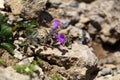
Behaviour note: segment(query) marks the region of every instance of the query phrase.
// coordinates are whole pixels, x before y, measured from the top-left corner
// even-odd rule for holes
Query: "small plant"
[[[13,38],[12,29],[8,23],[7,25],[7,19],[4,15],[0,13],[0,47],[1,47],[5,49],[10,53],[13,55],[14,53],[15,45],[13,43]]]
[[[36,57],[35,60],[33,60],[32,64],[42,66],[43,64],[42,60],[38,57]]]
[[[34,29],[34,26],[35,28],[38,24],[39,23],[35,20],[31,20],[29,21],[21,22],[21,24],[20,24],[23,29],[24,27],[24,35],[26,39],[27,40],[23,41],[24,42],[20,45],[25,46],[27,46],[31,44],[35,45],[36,47],[37,45],[37,39],[38,33],[37,29]]]
[[[55,74],[50,78],[53,80],[64,80],[59,74]]]
[[[2,57],[0,60],[0,65],[1,65],[5,66],[6,64],[4,59]]]
[[[22,42],[21,46],[28,46],[32,44],[32,45],[37,46],[40,44],[41,45],[53,47],[51,46],[55,45],[59,45],[57,44],[64,45],[68,46],[70,43],[70,42],[67,38],[69,37],[67,36],[66,35],[62,33],[58,33],[61,29],[61,24],[59,20],[54,20],[51,30],[47,31],[46,31],[45,35],[46,34],[45,36],[38,36],[39,33],[37,29],[34,28],[39,25],[37,21],[35,20],[31,20],[29,21],[23,21],[16,24],[20,25],[23,29],[24,27],[24,31],[25,41]]]
[[[54,20],[52,27],[50,31],[46,31],[46,36],[45,36],[39,38],[40,40],[40,44],[42,41],[42,44],[47,45],[45,44],[52,46],[58,43],[61,45],[66,45],[64,44],[68,41],[67,40],[66,36],[62,33],[58,33],[61,29],[61,24],[59,20]]]
[[[14,66],[14,69],[18,72],[22,74],[31,75],[37,70],[36,67],[36,66],[40,65],[38,66],[42,66],[43,64],[42,60],[38,57],[36,57],[35,60],[33,60],[31,64],[17,65]]]
[[[35,65],[31,64],[25,64],[23,65],[15,65],[14,68],[16,71],[22,74],[31,75],[35,72],[33,71],[36,71]]]

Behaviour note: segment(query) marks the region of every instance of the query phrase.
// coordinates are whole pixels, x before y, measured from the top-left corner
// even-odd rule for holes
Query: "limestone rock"
[[[73,80],[79,80],[89,78],[85,76],[90,76],[91,72],[94,71],[94,70],[96,67],[98,60],[97,58],[94,54],[91,49],[84,45],[80,44],[76,42],[75,43],[70,46],[72,46],[71,49],[69,49],[65,47],[56,48],[50,49],[52,48],[47,48],[47,50],[44,50],[40,52],[42,53],[38,53],[38,56],[44,60],[50,61],[49,62],[49,63],[54,64],[59,66],[64,67],[67,69],[67,73],[66,74],[68,77],[68,79]]]
[[[116,74],[118,75],[113,76],[112,80],[120,80],[120,74]]]
[[[89,22],[90,24],[87,24],[89,25],[91,24],[92,25],[93,25],[94,28],[93,29],[96,29],[94,33],[94,31],[95,30],[90,30],[93,31],[93,32],[90,33],[94,34],[93,33],[101,38],[102,41],[105,42],[112,44],[114,44],[118,41],[120,40],[119,36],[120,37],[119,33],[120,35],[119,23],[120,25],[120,6],[119,8],[120,4],[120,1],[118,0],[97,0],[95,1],[90,4],[80,3],[79,6],[79,12],[83,13],[86,18],[90,19]],[[92,26],[90,26],[86,26],[87,30],[90,27]],[[89,0],[91,1],[93,1],[93,0]],[[80,0],[83,1],[85,0]],[[88,1],[90,1],[88,0],[86,0]],[[101,3],[102,1],[102,5]]]
[[[32,1],[28,0],[8,0],[8,2],[6,2],[6,5],[10,6],[11,9],[13,14],[20,14],[22,17],[27,18],[34,18],[38,17],[39,12],[44,8],[47,1],[48,0],[30,0]]]
[[[5,69],[0,67],[0,80],[29,80],[29,76],[28,76],[21,74],[17,73],[12,67],[5,68]]]
[[[18,73],[11,67],[4,68],[0,67],[0,80],[31,80],[30,76],[29,75],[25,75]],[[37,73],[33,73],[33,75],[31,76],[33,76],[32,80],[51,80],[45,75],[44,74],[42,70],[39,66],[36,65],[35,68],[37,69],[38,75]]]
[[[5,4],[4,0],[0,0],[0,9],[4,9],[5,7],[4,6],[4,2]]]
[[[76,0],[82,2],[90,3],[96,0]]]

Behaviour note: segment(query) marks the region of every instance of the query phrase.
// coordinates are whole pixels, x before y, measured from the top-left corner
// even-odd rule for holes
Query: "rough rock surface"
[[[120,40],[118,37],[119,37],[119,31],[120,17],[119,12],[120,14],[120,10],[119,5],[120,7],[120,1],[118,0],[98,0],[90,4],[86,5],[86,6],[82,12],[80,9],[80,12],[84,13],[84,15],[90,19],[90,22],[92,25],[96,30],[96,32],[99,36],[104,42],[108,42],[112,44],[113,44]],[[92,26],[88,26],[88,30],[90,27]],[[83,12],[83,11],[87,11],[88,12]]]
[[[23,17],[27,19],[30,18],[37,18],[39,14],[40,11],[44,8],[47,1],[48,0],[30,0],[32,1],[28,0],[18,0],[20,1],[16,0],[8,0],[6,3],[6,5],[10,6],[11,9],[13,14],[19,14]]]
[[[49,0],[46,2],[47,0],[2,0],[0,1],[5,1],[5,7],[8,7],[4,9],[3,8],[3,2],[0,2],[0,3],[2,7],[0,7],[1,12],[6,13],[6,12],[11,13],[10,9],[9,11],[9,6],[12,11],[11,15],[8,14],[9,18],[9,20],[14,22],[14,15],[17,19],[19,13],[22,17],[23,17],[27,19],[38,17],[39,12],[44,8],[44,5],[46,7],[45,11],[41,11],[43,15],[39,16],[41,23],[42,21],[46,23],[45,25],[40,25],[40,28],[37,28],[39,32],[39,35],[45,35],[46,30],[48,30],[48,26],[50,28],[51,23],[46,24],[52,20],[51,18],[57,19],[61,21],[63,30],[59,33],[64,33],[71,36],[75,38],[77,38],[77,42],[71,43],[72,44],[68,47],[56,46],[56,45],[51,48],[52,47],[44,46],[38,46],[38,47],[30,45],[30,47],[28,47],[28,50],[24,51],[24,49],[19,46],[24,39],[21,35],[14,43],[17,45],[16,54],[13,56],[21,60],[18,64],[22,64],[31,63],[34,59],[35,56],[40,57],[43,61],[43,66],[41,67],[43,72],[46,76],[50,77],[55,74],[60,74],[64,79],[65,80],[120,80],[120,25],[120,0]],[[13,60],[14,58],[7,54],[1,54],[3,53],[1,49],[0,48],[0,53],[1,57],[0,58],[5,58],[7,65],[4,66],[14,65],[15,62]],[[88,42],[92,42],[83,45],[83,44],[81,40],[82,38],[84,43],[84,41],[83,37],[88,39],[87,43]],[[35,80],[39,80],[38,76],[34,73]],[[44,80],[51,80],[48,78]],[[86,35],[82,33],[86,32]],[[45,31],[43,30],[41,29],[45,29]],[[19,77],[19,75],[16,76]],[[46,27],[47,24],[47,29]],[[88,48],[91,47],[93,48]]]
[[[29,77],[25,75],[21,74],[20,74],[16,72],[15,71],[13,68],[9,67],[5,69],[4,68],[0,68],[0,80],[14,80],[12,79],[17,80],[29,80]]]
[[[0,67],[0,80],[51,80],[49,78],[45,76],[41,68],[37,66],[36,67],[37,71],[38,69],[39,75],[35,73],[33,75],[31,79],[31,76],[27,75],[24,75],[17,72],[11,67],[4,68]]]
[[[0,9],[4,9],[5,8],[4,3],[5,3],[4,0],[1,0],[0,3]]]
[[[78,80],[85,79],[89,77],[96,67],[98,60],[96,56],[94,54],[91,49],[86,46],[76,42],[75,43],[71,45],[71,49],[68,49],[64,47],[58,48],[59,49],[55,48],[51,49],[52,48],[47,48],[47,50],[45,50],[39,53],[38,56],[44,60],[46,60],[51,64],[57,65],[63,67],[65,67],[66,71],[67,79],[74,80]]]

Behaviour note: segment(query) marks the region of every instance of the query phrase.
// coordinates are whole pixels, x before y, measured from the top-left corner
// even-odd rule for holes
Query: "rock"
[[[100,60],[99,63],[100,65],[105,64],[112,64],[116,62],[117,61],[117,57],[109,56],[110,57],[106,57]]]
[[[92,20],[98,22],[101,26],[104,22],[104,18],[98,15],[92,15],[90,16],[89,17],[89,21]],[[103,26],[103,28],[104,28],[104,27]]]
[[[101,75],[104,75],[102,76],[107,75],[112,73],[112,69],[110,68],[104,68],[102,71]]]
[[[78,1],[88,3],[94,2],[96,0],[76,0]]]
[[[6,7],[4,5],[5,1],[4,0],[0,0],[0,9],[4,9]]]
[[[78,1],[74,0],[68,5],[71,7],[75,7],[75,8],[79,6],[79,5]]]
[[[83,15],[81,15],[80,18],[79,22],[84,23],[86,23],[91,20]]]
[[[20,65],[29,64],[33,61],[34,57],[29,57],[24,59],[18,63]]]
[[[16,17],[15,16],[11,14],[11,15],[8,16],[8,19],[7,23],[12,24],[14,23],[12,22],[16,20]]]
[[[20,14],[22,12],[23,4],[23,0],[18,0],[20,1],[16,0],[9,0],[7,3],[7,5],[9,5],[11,9],[13,14]],[[19,6],[19,7],[18,8],[18,6]]]
[[[62,3],[62,0],[49,0],[49,2],[54,4],[58,4]]]
[[[58,32],[60,33],[64,33],[65,34],[76,38],[76,37],[80,39],[82,39],[86,38],[88,42],[87,43],[91,40],[89,33],[88,33],[85,31],[81,29],[74,26],[72,26],[70,25],[69,27]]]
[[[120,74],[116,74],[118,75],[113,76],[112,80],[120,80]]]
[[[0,66],[0,80],[14,80],[12,79],[17,80],[30,80],[29,77],[29,76],[17,73],[12,67],[5,68],[1,68]]]
[[[116,65],[110,64],[104,64],[104,67],[107,68],[116,69]]]
[[[41,59],[49,61],[50,64],[52,64],[64,67],[67,69],[67,73],[66,75],[68,76],[67,79],[74,80],[78,80],[87,78],[88,79],[87,75],[88,76],[90,76],[91,73],[96,67],[98,60],[97,58],[91,50],[91,49],[84,45],[80,44],[76,42],[72,44],[71,45],[71,49],[69,49],[65,47],[56,48],[50,49],[52,48],[47,48],[47,50],[44,50],[39,53],[36,54],[41,58]],[[41,48],[42,50],[42,47]]]
[[[108,42],[106,43],[114,44],[118,41],[120,40],[119,35],[120,30],[119,32],[120,13],[119,15],[120,11],[119,7],[120,5],[118,0],[110,1],[112,0],[97,0],[95,1],[90,4],[81,3],[79,3],[83,5],[80,6],[79,4],[79,9],[80,11],[78,12],[84,13],[85,16],[90,19],[90,23],[92,23],[92,24],[96,29],[97,27],[97,33],[98,35],[96,36],[99,36],[103,42]],[[92,32],[93,33],[96,35],[96,33]],[[102,1],[102,5],[101,3]],[[87,10],[87,14],[86,12]]]
[[[16,54],[13,56],[21,60],[22,58],[23,60],[23,54],[21,54],[21,52],[16,49],[15,48],[14,53]]]
[[[32,80],[49,80],[51,79],[44,74],[42,69],[37,65],[35,65],[35,69],[37,70],[36,73],[33,74],[32,76],[33,76]]]
[[[50,80],[50,78],[45,75],[42,70],[39,66],[35,65],[36,71],[37,69],[36,73],[33,73],[32,78],[28,75],[24,75],[16,72],[12,67],[2,68],[0,66],[0,80],[32,80],[30,79],[35,80]]]
[[[81,29],[85,27],[85,25],[84,24],[79,22],[80,23],[75,24],[76,27]]]
[[[20,1],[16,0],[8,0],[8,2],[6,2],[6,5],[10,6],[11,9],[13,14],[19,14],[23,17],[27,19],[32,18],[37,18],[39,16],[39,12],[44,8],[47,1],[48,0],[30,0],[32,1],[26,0],[18,0]]]
[[[112,75],[108,75],[106,76],[102,76],[98,78],[93,79],[95,80],[115,80],[113,79],[112,79]]]
[[[63,19],[65,20],[61,20],[62,26],[60,27],[67,28],[69,26],[70,22],[70,20],[66,19],[67,20]]]
[[[74,17],[78,16],[78,14],[73,8],[72,12],[69,7],[67,11],[66,9],[66,16]]]
[[[79,5],[78,10],[77,10],[80,14],[81,12],[84,13],[88,6],[88,5],[83,2],[82,1]]]
[[[0,54],[0,59],[3,59],[5,67],[6,66],[12,66],[18,62],[18,59],[13,56],[8,52],[6,50],[2,49],[1,51],[3,52]]]

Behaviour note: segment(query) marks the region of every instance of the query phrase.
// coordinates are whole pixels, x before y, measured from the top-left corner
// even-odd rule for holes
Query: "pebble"
[[[69,5],[71,7],[77,8],[79,6],[79,2],[76,0],[72,1]]]
[[[90,19],[94,21],[99,23],[100,24],[104,23],[104,18],[101,17],[97,15],[93,15],[89,17]]]
[[[71,21],[67,19],[65,20],[60,21],[62,22],[62,26],[63,28],[67,28],[69,26],[70,22]]]
[[[26,58],[21,61],[18,63],[19,65],[30,64],[34,59],[34,57],[28,57],[30,58]]]
[[[59,0],[49,0],[50,3],[55,4],[59,4],[63,1]]]
[[[83,15],[80,16],[80,21],[81,23],[85,23],[91,20]]]
[[[84,12],[87,7],[87,4],[83,3],[81,3],[80,2],[79,7],[77,11],[80,12]]]
[[[23,60],[23,56],[20,51],[19,51],[15,49],[14,51],[15,55],[13,56],[21,60],[22,58]]]
[[[84,24],[79,22],[80,23],[75,24],[75,26],[81,29],[85,27],[85,25]]]
[[[107,75],[112,73],[112,69],[110,68],[102,68],[104,69],[100,72],[103,72],[100,74],[104,76],[105,75]]]
[[[117,73],[120,74],[120,65],[117,65]]]

